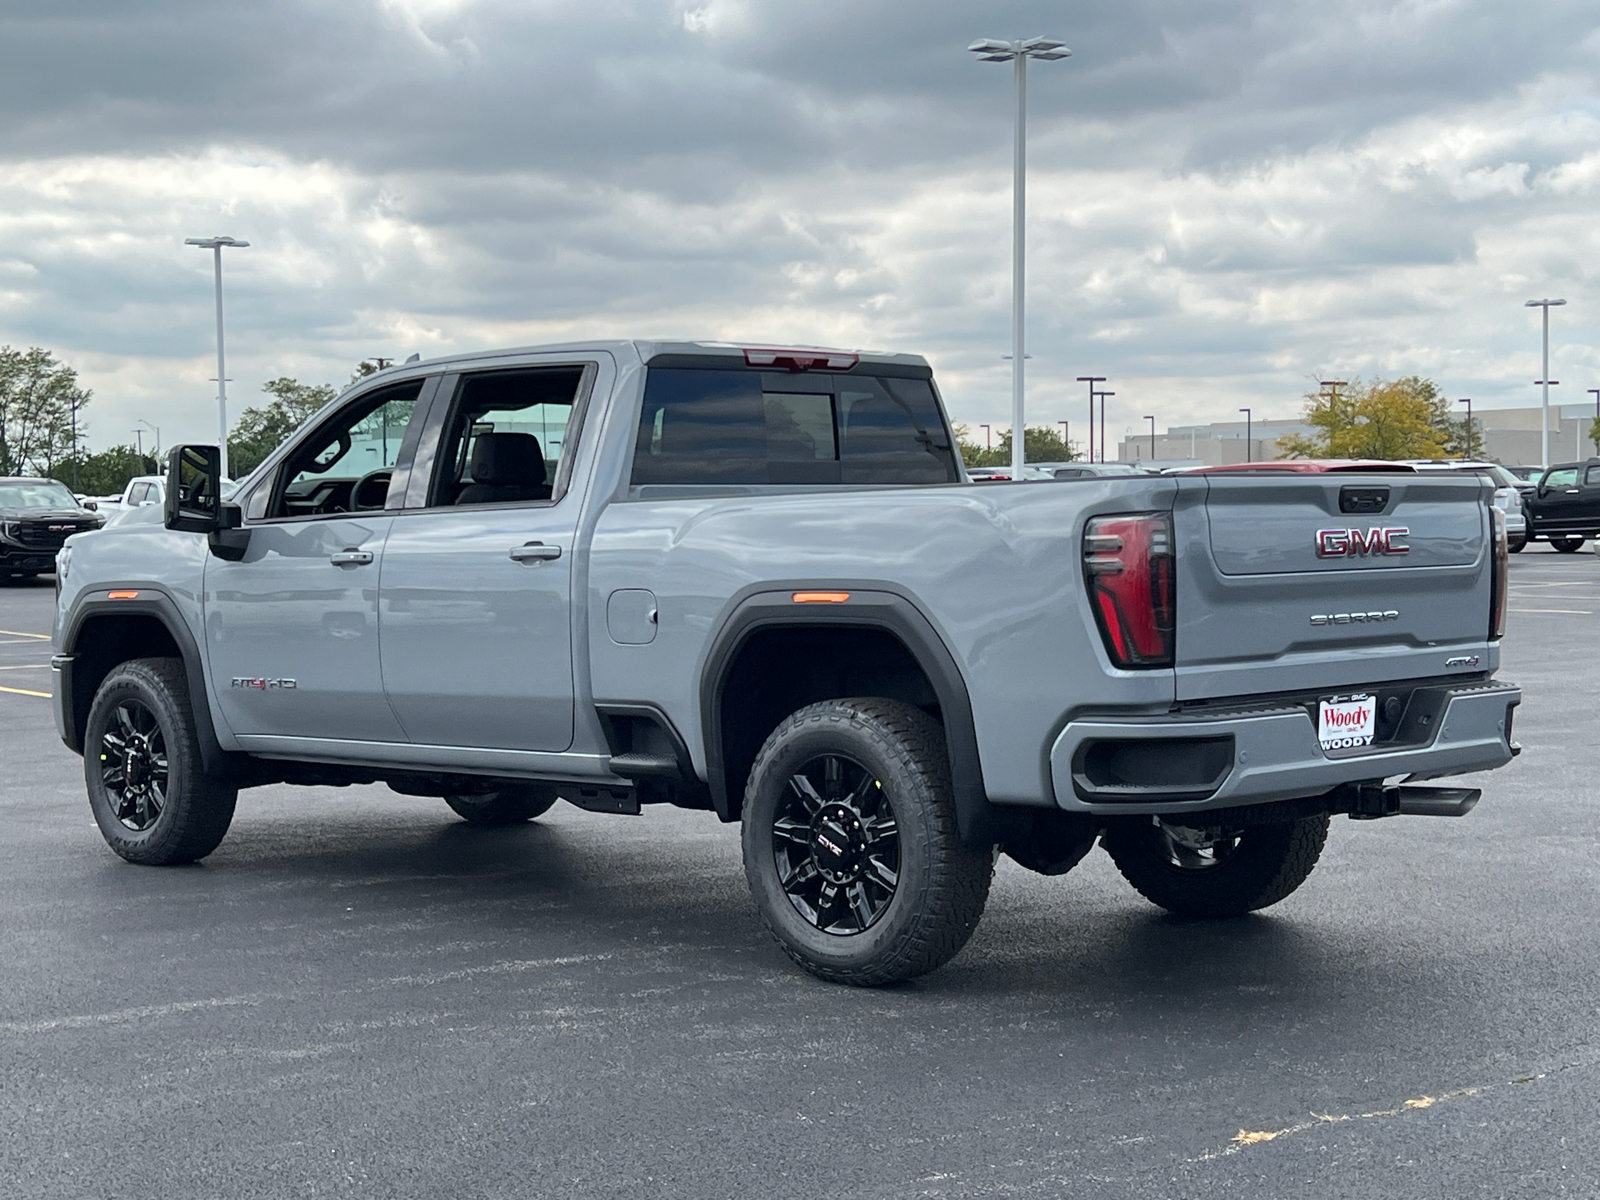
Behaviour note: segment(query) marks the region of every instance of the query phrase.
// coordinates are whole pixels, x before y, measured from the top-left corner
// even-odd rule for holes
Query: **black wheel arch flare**
[[[162,588],[143,582],[99,586],[78,601],[64,623],[59,662],[63,709],[67,716],[65,741],[69,748],[82,755],[87,713],[100,679],[93,679],[87,688],[76,686],[84,682],[77,671],[86,631],[100,621],[114,622],[132,617],[152,618],[166,630],[183,663],[202,759],[208,772],[225,773],[232,757],[222,749],[212,720],[202,654],[174,599]],[[144,656],[138,653],[127,653],[106,664],[107,672],[122,661]],[[110,592],[137,592],[134,598],[111,599]]]
[[[861,588],[843,584],[802,581],[780,587],[767,583],[737,599],[725,617],[703,660],[700,693],[707,780],[715,812],[725,821],[738,820],[742,798],[729,787],[723,719],[724,695],[732,669],[752,636],[771,629],[864,630],[887,634],[899,643],[925,675],[938,700],[944,727],[955,801],[962,838],[972,844],[1002,840],[1014,813],[991,804],[985,791],[969,692],[958,664],[931,622],[911,600],[878,584]],[[850,593],[848,601],[837,603],[796,603],[793,594],[822,587]]]

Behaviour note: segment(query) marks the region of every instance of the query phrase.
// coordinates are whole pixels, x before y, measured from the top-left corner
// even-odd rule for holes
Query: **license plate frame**
[[[1318,707],[1318,738],[1320,746],[1325,752],[1355,749],[1371,746],[1375,736],[1376,716],[1376,696],[1369,693],[1350,693],[1319,698]]]

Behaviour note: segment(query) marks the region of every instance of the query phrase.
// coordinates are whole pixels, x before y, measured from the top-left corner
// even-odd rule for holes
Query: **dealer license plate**
[[[1374,736],[1376,703],[1373,695],[1355,695],[1321,699],[1319,711],[1319,739],[1322,749],[1328,750],[1371,745]]]

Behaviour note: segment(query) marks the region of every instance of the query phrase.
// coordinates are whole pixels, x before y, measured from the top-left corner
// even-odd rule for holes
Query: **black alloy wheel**
[[[823,980],[872,987],[913,978],[942,966],[966,944],[981,917],[993,873],[992,847],[965,844],[960,838],[943,728],[915,705],[884,698],[851,698],[818,702],[794,712],[769,735],[751,767],[741,812],[744,868],[762,920],[792,960]]]
[[[772,829],[772,851],[781,887],[796,911],[815,928],[833,935],[858,934],[870,928],[884,913],[896,893],[900,859],[899,832],[891,802],[882,785],[859,762],[839,754],[823,754],[804,762],[791,776]]]
[[[134,832],[143,832],[154,826],[166,805],[169,773],[165,738],[154,713],[140,698],[130,697],[115,705],[112,718],[101,738],[100,769],[102,783],[116,819],[126,828]]]
[[[113,667],[96,690],[84,729],[85,782],[93,818],[111,849],[128,861],[146,865],[166,865],[193,862],[211,853],[226,835],[236,806],[237,781],[207,771],[192,710],[185,669],[180,659],[151,658],[127,661]]]

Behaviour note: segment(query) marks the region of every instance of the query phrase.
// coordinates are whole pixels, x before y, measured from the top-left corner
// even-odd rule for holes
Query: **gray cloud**
[[[1531,344],[1522,293],[1568,288],[1564,351],[1575,369],[1595,370],[1591,214],[1600,188],[1599,38],[1593,6],[1561,1],[1515,12],[1492,0],[1317,3],[1141,0],[1119,5],[685,2],[513,3],[508,0],[371,0],[338,5],[272,0],[249,6],[171,0],[13,6],[0,16],[0,340],[47,343],[87,366],[109,439],[135,413],[163,411],[176,429],[208,394],[209,298],[206,256],[180,247],[184,235],[229,231],[254,243],[227,263],[237,392],[285,370],[339,379],[359,356],[603,332],[837,340],[929,352],[964,414],[982,420],[1005,411],[1010,91],[1007,68],[973,63],[961,48],[974,36],[1057,33],[1076,57],[1035,67],[1031,89],[1031,340],[1041,419],[1076,394],[1074,374],[1112,373],[1172,418],[1231,409],[1239,396],[1288,409],[1314,370],[1421,371],[1515,402]]]

